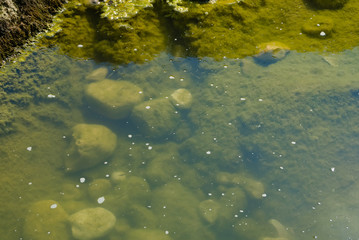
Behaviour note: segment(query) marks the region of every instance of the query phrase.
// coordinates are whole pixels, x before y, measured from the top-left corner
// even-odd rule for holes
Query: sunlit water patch
[[[250,57],[244,59],[216,61],[211,59],[177,58],[164,54],[149,62],[116,66],[78,60],[59,55],[54,50],[40,50],[30,55],[25,62],[9,65],[3,70],[2,78],[14,81],[4,86],[2,107],[6,110],[2,116],[1,159],[1,235],[6,239],[133,239],[249,239],[359,239],[357,201],[359,188],[357,181],[359,86],[358,50],[326,55],[289,53],[284,60],[265,66],[259,65]]]

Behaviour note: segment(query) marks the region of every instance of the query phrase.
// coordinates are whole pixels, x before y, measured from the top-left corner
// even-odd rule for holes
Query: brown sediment
[[[16,48],[22,46],[27,41],[29,37],[33,36],[39,31],[44,29],[51,20],[51,15],[55,13],[66,0],[5,0],[0,2],[0,65],[10,56],[16,52]]]

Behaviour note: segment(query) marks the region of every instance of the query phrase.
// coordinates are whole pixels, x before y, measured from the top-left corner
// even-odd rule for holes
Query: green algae
[[[50,43],[56,41],[66,53],[77,57],[94,59],[100,61],[107,61],[115,63],[143,62],[151,59],[165,49],[183,56],[212,57],[220,61],[223,57],[232,58],[240,58],[257,54],[259,45],[271,41],[278,41],[288,45],[290,49],[302,52],[313,51],[320,51],[339,52],[356,46],[359,39],[356,29],[359,18],[354,13],[358,11],[359,5],[358,1],[349,1],[338,9],[321,9],[302,0],[295,0],[290,2],[269,0],[263,1],[229,1],[225,0],[213,2],[169,1],[137,1],[129,3],[113,1],[105,2],[95,5],[87,5],[70,3],[65,11],[57,17],[56,34],[52,32],[50,36],[54,35]]]
[[[128,14],[128,17],[121,16],[113,17],[109,11],[119,11],[114,3],[110,4],[105,2],[99,5],[94,5],[88,6],[81,4],[69,4],[64,12],[57,16],[56,23],[51,31],[46,34],[47,37],[43,39],[44,44],[57,44],[63,52],[77,58],[92,59],[100,61],[106,61],[119,64],[123,63],[138,62],[142,62],[150,60],[165,49],[166,38],[162,33],[161,26],[155,12],[150,8],[139,7],[131,14],[121,8],[129,4],[120,4],[119,8],[124,14]],[[135,7],[138,3],[133,3]],[[102,8],[100,6],[107,6]]]

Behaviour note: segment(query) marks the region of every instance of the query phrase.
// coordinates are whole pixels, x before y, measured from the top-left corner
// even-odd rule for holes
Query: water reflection
[[[137,239],[145,236],[149,239],[299,239],[303,238],[334,239],[356,239],[359,235],[355,225],[357,218],[357,196],[356,171],[358,150],[358,99],[355,92],[359,89],[357,63],[358,49],[331,56],[331,60],[316,54],[300,54],[292,52],[284,59],[268,66],[260,66],[251,58],[216,62],[210,59],[181,59],[163,54],[153,61],[140,65],[113,66],[99,65],[92,62],[69,59],[50,50],[43,50],[30,56],[28,62],[7,67],[3,76],[24,81],[32,87],[44,76],[48,77],[45,87],[34,88],[33,101],[24,107],[20,104],[4,105],[15,111],[7,126],[12,126],[13,133],[0,138],[2,146],[1,180],[3,197],[1,201],[4,221],[0,224],[0,233],[8,239],[35,238],[53,236],[57,239],[81,239],[96,237],[103,239]],[[90,84],[107,81],[115,85],[106,91],[107,84],[92,90],[101,97],[109,97],[111,91],[129,89],[142,97],[124,107],[126,114],[114,118],[119,105],[105,105],[89,97],[86,91]],[[35,70],[37,75],[28,75],[27,69],[45,57],[51,59],[51,64]],[[95,219],[104,219],[97,222],[97,232],[87,230]],[[71,173],[66,172],[69,162],[75,167]],[[47,75],[48,71],[58,73],[52,77]],[[48,98],[48,94],[54,94],[56,98]]]

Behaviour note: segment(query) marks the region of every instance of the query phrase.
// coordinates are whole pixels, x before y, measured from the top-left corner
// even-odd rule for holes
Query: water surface
[[[283,237],[289,239],[359,239],[359,231],[356,225],[359,219],[357,174],[359,150],[358,133],[359,82],[358,49],[335,54],[297,53],[293,51],[284,59],[268,66],[257,65],[251,56],[243,59],[215,61],[209,58],[179,58],[163,53],[153,60],[141,64],[113,65],[66,57],[51,49],[41,49],[29,55],[25,62],[7,65],[2,76],[23,83],[31,79],[28,90],[24,90],[31,100],[11,110],[14,117],[11,127],[15,131],[1,135],[1,215],[0,232],[4,239],[25,239],[23,229],[30,205],[41,200],[56,200],[70,215],[84,208],[100,206],[110,210],[116,215],[118,222],[114,230],[102,239],[132,239],[129,233],[134,229],[155,229],[173,239],[260,239],[267,237]],[[101,67],[109,69],[108,79],[130,81],[143,89],[145,100],[165,99],[176,89],[185,88],[192,93],[193,103],[190,110],[178,111],[179,118],[177,127],[164,136],[156,137],[143,133],[131,119],[112,120],[94,112],[83,97],[85,88],[90,82],[85,78],[90,72]],[[102,164],[90,169],[68,174],[63,166],[71,144],[73,126],[80,123],[102,124],[112,130],[119,137],[115,153]],[[88,187],[96,179],[111,179],[111,173],[123,171],[126,178],[120,187],[113,183],[105,194],[103,203],[89,193]],[[204,218],[201,203],[212,199],[221,213],[210,221]],[[250,179],[254,186],[236,182],[236,177]],[[256,184],[263,184],[263,192],[255,196]],[[17,92],[6,91],[9,96]]]

